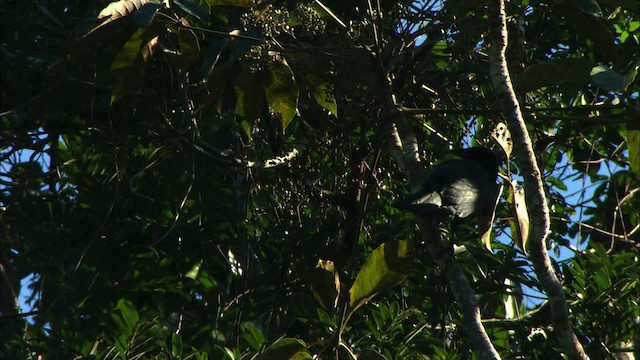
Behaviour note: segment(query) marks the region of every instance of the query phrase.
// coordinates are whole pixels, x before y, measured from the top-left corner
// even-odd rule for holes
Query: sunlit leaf
[[[506,124],[501,122],[496,125],[491,134],[492,138],[500,145],[506,156],[506,159],[509,159],[513,148],[513,143],[510,132]]]
[[[566,191],[567,189],[567,187],[564,182],[553,176],[547,176],[545,179],[558,190]]]
[[[524,189],[518,185],[517,181],[513,180],[510,183],[510,193],[507,201],[511,207],[517,221],[510,223],[514,239],[522,251],[527,252],[526,248],[529,232],[529,226],[530,222],[525,198]]]
[[[342,329],[350,317],[358,308],[365,304],[380,292],[387,290],[399,284],[407,277],[411,270],[415,256],[412,240],[394,240],[382,244],[375,249],[368,257],[359,272],[349,292],[350,299],[349,306],[344,317],[342,327]]]
[[[319,105],[326,109],[330,111],[333,116],[337,117],[337,105],[336,100],[334,94],[334,89],[332,84],[326,81],[322,78],[316,75],[312,74],[308,74],[304,77],[307,85],[311,93],[316,100]]]
[[[282,62],[271,62],[267,67],[267,75],[265,81],[265,93],[268,104],[282,119],[282,124],[283,130],[287,128],[297,111],[299,91],[294,79],[293,73],[289,66]]]
[[[79,37],[86,37],[100,30],[108,31],[106,29],[111,29],[112,25],[121,20],[127,19],[131,15],[142,9],[147,4],[153,4],[157,5],[161,2],[157,0],[122,0],[120,1],[112,2],[100,12],[89,29],[79,34]],[[157,10],[152,8],[145,9],[144,14],[135,18],[135,22],[145,22],[154,17]]]

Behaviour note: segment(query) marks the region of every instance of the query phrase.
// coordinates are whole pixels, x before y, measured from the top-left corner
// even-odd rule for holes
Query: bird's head
[[[495,155],[492,150],[484,147],[471,147],[473,148],[459,149],[454,149],[449,153],[462,159],[466,159],[475,161],[481,165],[483,169],[486,169],[487,173],[491,178],[495,179],[497,176],[499,164],[499,160]]]

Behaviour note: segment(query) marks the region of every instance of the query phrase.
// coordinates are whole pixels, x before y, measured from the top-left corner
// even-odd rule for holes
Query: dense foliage
[[[1,1],[1,147],[1,358],[186,358],[201,359],[280,358],[441,359],[471,359],[472,352],[447,282],[420,240],[413,216],[392,208],[393,201],[411,190],[388,148],[389,117],[405,116],[418,141],[425,164],[435,163],[454,147],[489,146],[504,155],[489,134],[503,121],[491,83],[486,52],[491,45],[485,5],[475,1],[367,1],[129,0],[117,1]],[[548,247],[560,257],[552,264],[563,281],[575,334],[593,359],[640,355],[639,191],[640,111],[638,106],[640,30],[639,4],[633,0],[559,0],[550,2],[516,1],[508,2],[509,66],[541,169],[552,216]],[[493,252],[487,251],[470,222],[455,223],[440,230],[456,245],[456,257],[476,292],[489,338],[502,357],[560,359],[562,350],[553,334],[548,306],[517,235],[512,191],[505,187],[493,227]],[[31,293],[29,314],[18,313],[19,293]],[[518,179],[518,161],[504,162],[502,172]]]

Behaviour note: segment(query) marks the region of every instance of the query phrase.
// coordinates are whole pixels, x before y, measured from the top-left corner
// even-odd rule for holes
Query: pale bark
[[[563,287],[552,267],[546,246],[546,242],[550,227],[549,213],[540,170],[537,164],[535,155],[522,113],[512,85],[505,55],[507,40],[504,0],[489,0],[489,20],[492,37],[491,46],[489,50],[490,68],[490,73],[496,95],[499,101],[514,141],[514,151],[523,179],[525,189],[527,208],[529,209],[530,225],[528,244],[528,250],[537,276],[541,285],[548,297],[551,308],[553,329],[560,345],[568,357],[572,359],[588,359],[569,322],[568,309]]]

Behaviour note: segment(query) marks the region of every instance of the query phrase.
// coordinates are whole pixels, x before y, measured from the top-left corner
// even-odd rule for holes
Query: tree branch
[[[482,324],[479,307],[473,290],[461,267],[456,261],[451,250],[451,244],[447,244],[440,235],[432,221],[420,217],[417,222],[426,239],[425,244],[438,266],[444,273],[456,301],[457,306],[462,314],[462,321],[468,338],[479,359],[500,359],[499,355],[495,349]],[[383,113],[389,126],[387,137],[391,153],[402,170],[408,175],[411,187],[415,189],[419,187],[425,172],[420,160],[416,137],[406,122],[403,114],[397,110],[397,105],[391,91],[391,81],[387,76],[385,91],[387,96],[382,100],[385,107]]]
[[[554,332],[561,347],[571,359],[588,359],[569,322],[567,305],[563,287],[556,275],[551,265],[546,246],[546,240],[550,227],[550,219],[541,174],[537,164],[532,145],[519,104],[512,86],[505,55],[507,40],[504,0],[489,0],[489,18],[492,41],[489,51],[490,73],[496,94],[509,126],[514,142],[514,152],[519,163],[526,191],[526,200],[530,214],[529,251],[536,275],[548,297],[551,309]]]

